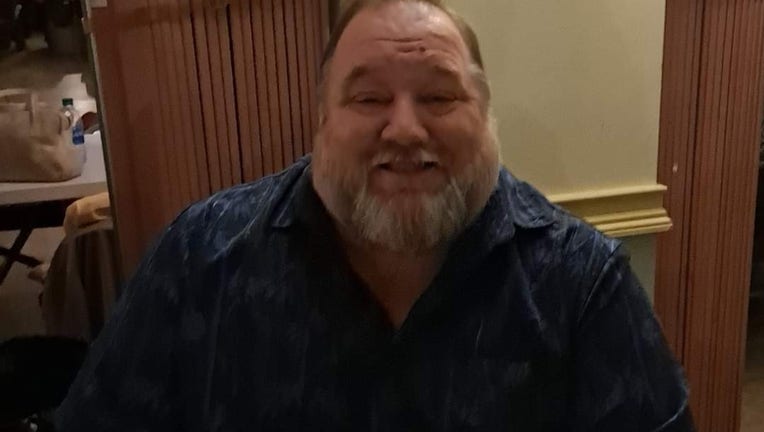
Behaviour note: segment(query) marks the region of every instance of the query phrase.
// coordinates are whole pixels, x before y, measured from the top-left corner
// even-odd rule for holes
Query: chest
[[[374,301],[358,280],[341,268],[318,266],[327,260],[303,261],[300,265],[268,267],[261,272],[229,281],[233,295],[223,299],[214,340],[214,354],[197,373],[209,378],[203,391],[206,404],[198,413],[192,412],[187,422],[209,430],[367,430],[517,430],[528,431],[563,430],[568,403],[567,396],[570,385],[569,350],[559,302],[538,300],[536,292],[548,297],[551,287],[538,286],[521,262],[497,254],[473,271],[456,273],[437,279],[414,304],[400,331],[391,329],[383,307]]]
[[[367,311],[366,319],[349,320],[337,309],[330,315],[325,311],[310,308],[298,313],[282,312],[282,320],[273,316],[222,324],[214,360],[209,366],[210,377],[208,430],[246,430],[256,425],[259,430],[349,430],[555,430],[565,419],[569,381],[567,354],[546,339],[537,322],[525,320],[491,320],[482,312],[456,320],[446,320],[433,314],[431,320],[405,326],[400,334],[392,334],[375,319],[375,312]]]

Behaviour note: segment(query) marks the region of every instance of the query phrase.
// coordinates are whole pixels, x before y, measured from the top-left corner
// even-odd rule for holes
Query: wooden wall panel
[[[222,5],[217,7],[217,14],[219,37],[219,52],[221,56],[222,76],[226,125],[228,133],[228,156],[231,181],[230,186],[241,183],[240,145],[238,127],[239,122],[236,105],[238,99],[246,99],[244,92],[237,94],[235,88],[233,70],[233,56],[232,49],[234,44],[231,36],[229,23],[230,15],[230,5]]]
[[[700,38],[702,26],[702,4],[694,0],[669,0],[666,4],[666,31],[664,42],[663,82],[661,100],[661,120],[659,134],[658,183],[669,185],[664,201],[664,205],[672,219],[674,226],[672,230],[659,236],[656,252],[658,262],[672,261],[673,266],[656,265],[655,287],[671,287],[671,289],[655,289],[655,307],[662,321],[664,332],[676,355],[682,360],[683,351],[687,260],[687,250],[682,247],[689,234],[689,208],[690,200],[685,198],[692,196],[692,185],[690,181],[694,151],[700,52]]]
[[[691,404],[699,431],[738,431],[745,328],[750,274],[762,99],[762,53],[764,49],[764,2],[760,0],[667,0],[659,160],[659,181],[669,186],[665,204],[675,224],[675,230],[658,237],[655,302],[669,341],[685,367],[691,390]]]
[[[278,101],[279,113],[281,121],[281,134],[282,144],[280,165],[282,168],[292,164],[294,139],[292,132],[290,113],[289,86],[289,67],[287,59],[286,44],[287,37],[285,22],[285,5],[289,0],[273,1],[273,5],[274,35],[284,35],[284,37],[275,37],[275,50],[276,70],[278,94]]]
[[[297,32],[295,24],[296,9],[295,6],[295,0],[286,0],[283,2],[285,43],[288,81],[288,108],[291,118],[290,124],[291,128],[292,144],[292,151],[288,158],[293,162],[303,155],[302,144],[304,140],[302,129],[302,112],[299,104],[300,94],[297,54]]]
[[[164,183],[168,189],[169,195],[163,199],[174,204],[182,201],[181,191],[176,161],[170,156],[175,150],[175,141],[172,132],[170,104],[167,86],[159,84],[166,82],[169,76],[168,66],[165,60],[168,54],[164,44],[163,35],[160,28],[162,17],[159,16],[159,10],[156,6],[157,0],[147,0],[150,21],[149,30],[153,46],[154,63],[156,67],[158,81],[157,86],[157,94],[159,106],[158,115],[161,140],[155,148],[158,157],[157,162],[160,166],[166,179]]]
[[[256,84],[258,99],[259,126],[261,134],[262,142],[272,144],[261,146],[263,171],[265,174],[278,170],[274,166],[273,159],[274,147],[280,145],[278,129],[275,125],[275,120],[271,120],[270,89],[272,80],[269,81],[267,64],[268,60],[265,38],[265,24],[264,15],[266,11],[262,1],[251,3],[251,20],[254,33],[254,54],[256,69]]]
[[[187,205],[221,189],[282,170],[310,149],[315,126],[319,51],[325,42],[328,29],[327,2],[319,0],[139,0],[128,2],[109,2],[108,7],[94,10],[92,17],[95,39],[99,47],[98,66],[103,96],[102,101],[116,216],[125,269],[128,274],[151,239]]]
[[[307,53],[306,28],[305,23],[306,11],[305,2],[300,0],[294,0],[295,4],[296,53],[297,63],[297,70],[299,85],[299,99],[301,127],[303,133],[302,144],[299,150],[304,154],[309,152],[311,147],[313,129],[311,123],[311,102],[309,90],[313,83],[317,82],[318,77],[310,74],[312,71]]]
[[[272,165],[274,171],[280,171],[283,167],[283,153],[284,141],[280,108],[278,57],[276,52],[275,21],[276,8],[274,7],[274,3],[280,0],[262,0],[263,6],[262,10],[264,43],[265,49],[266,76],[265,80],[268,88],[268,98],[270,110],[269,114],[271,119],[272,145],[271,147]]]
[[[195,176],[198,183],[198,194],[194,197],[195,201],[207,195],[211,192],[210,179],[207,167],[207,155],[205,143],[205,131],[202,112],[198,107],[201,100],[200,89],[200,80],[198,68],[196,44],[194,29],[191,0],[175,0],[178,7],[178,14],[177,19],[180,25],[183,45],[184,65],[177,78],[181,81],[181,93],[189,99],[183,101],[184,105],[185,117],[190,124],[190,133],[191,137],[187,149],[191,157],[189,162],[194,164],[190,168],[191,175]]]
[[[107,8],[93,9],[91,18],[97,54],[101,120],[103,124],[112,203],[115,217],[124,273],[138,260],[149,239],[156,233],[156,228],[170,217],[165,205],[169,194],[170,177],[165,167],[164,148],[153,145],[162,142],[162,135],[159,90],[161,81],[155,56],[149,4],[142,0],[131,2],[115,2]]]
[[[316,41],[317,35],[316,24],[312,18],[320,14],[320,10],[317,6],[317,2],[309,1],[305,5],[306,20],[305,24],[307,49],[306,56],[308,60],[308,65],[307,70],[310,78],[320,76],[320,67],[322,52],[318,48]],[[316,87],[312,86],[309,90],[308,95],[310,102],[310,109],[311,129],[315,130],[318,125],[318,96]]]
[[[210,56],[206,26],[206,15],[203,0],[189,0],[191,4],[191,19],[193,23],[195,47],[195,53],[197,57],[197,69],[200,92],[199,106],[201,109],[205,134],[206,169],[209,179],[211,191],[220,190],[223,186],[218,151],[218,133],[213,101],[213,83],[210,68]]]
[[[217,133],[216,146],[215,150],[218,156],[218,167],[221,177],[221,188],[230,187],[233,183],[229,142],[230,138],[226,113],[228,103],[224,86],[225,65],[221,51],[221,44],[226,41],[221,41],[220,31],[218,27],[218,17],[219,11],[217,7],[213,7],[210,2],[204,2],[203,14],[205,18],[204,22],[206,34],[211,86],[212,90],[212,98],[203,102],[203,106],[212,111]]]
[[[236,85],[235,94],[236,94],[238,131],[242,145],[239,149],[241,154],[241,170],[242,178],[246,181],[250,181],[255,178],[255,174],[253,145],[248,145],[253,142],[253,133],[257,128],[257,122],[253,124],[250,109],[253,95],[249,83],[254,80],[250,73],[254,71],[254,66],[252,52],[252,38],[250,16],[248,7],[249,2],[236,1],[230,7],[229,15],[232,44],[234,50],[233,57],[235,74],[233,81]],[[251,64],[249,69],[247,63]]]

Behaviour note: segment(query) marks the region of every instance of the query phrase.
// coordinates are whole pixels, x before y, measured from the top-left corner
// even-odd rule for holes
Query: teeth
[[[428,170],[438,167],[438,162],[437,157],[433,154],[424,150],[420,150],[412,154],[407,154],[388,152],[380,153],[376,155],[371,165],[387,171],[402,172],[412,172],[422,170]]]
[[[398,171],[403,172],[421,170],[427,170],[435,168],[438,164],[434,162],[418,161],[403,161],[399,160],[394,162],[377,164],[377,167],[389,171]]]

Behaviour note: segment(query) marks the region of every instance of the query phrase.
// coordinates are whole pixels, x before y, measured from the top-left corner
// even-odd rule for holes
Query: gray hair
[[[446,6],[442,0],[350,0],[344,4],[335,23],[324,51],[321,64],[318,89],[318,101],[322,107],[325,94],[325,80],[328,74],[329,67],[339,41],[346,28],[355,16],[366,8],[392,1],[404,1],[424,3],[444,12],[456,26],[470,54],[469,72],[477,85],[483,99],[483,108],[487,111],[491,97],[490,88],[485,70],[477,36],[471,26],[458,14]],[[323,110],[319,109],[320,116]]]

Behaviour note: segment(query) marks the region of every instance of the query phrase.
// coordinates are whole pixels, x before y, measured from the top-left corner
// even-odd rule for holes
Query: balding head
[[[348,26],[358,14],[367,9],[381,6],[386,3],[400,2],[419,3],[425,13],[436,13],[447,18],[452,23],[469,55],[470,62],[469,67],[471,75],[479,89],[484,100],[486,108],[490,102],[490,90],[477,37],[473,29],[462,17],[446,6],[442,0],[351,0],[343,3],[340,14],[335,23],[324,51],[321,64],[321,72],[319,88],[320,98],[323,102],[323,96],[325,92],[325,81],[329,71],[330,65],[340,41]]]

